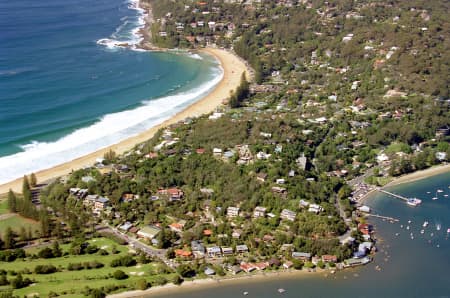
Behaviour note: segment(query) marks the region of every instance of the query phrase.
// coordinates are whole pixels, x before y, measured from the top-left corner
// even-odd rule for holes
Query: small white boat
[[[278,291],[280,293],[284,293],[285,291],[285,289],[281,288],[279,288]]]
[[[437,192],[440,193],[445,192],[441,189],[438,189]]]
[[[408,226],[405,228],[408,230],[411,228]]]
[[[447,231],[447,233],[450,233],[450,228],[448,228]]]
[[[424,230],[423,229],[419,232],[422,234],[424,234]]]
[[[436,229],[437,231],[441,230],[441,224],[436,224]]]
[[[427,194],[430,194],[432,192],[428,191],[427,190]]]
[[[430,236],[433,237],[434,235],[434,233],[431,233]]]
[[[409,225],[412,221],[410,220],[408,220]]]
[[[246,290],[244,293],[243,291],[243,295],[245,295],[245,296],[249,294]]]
[[[448,194],[444,194],[444,197],[448,197],[449,195]]]
[[[427,227],[429,223],[428,221],[424,221],[423,226],[423,227]]]
[[[439,198],[437,197],[433,197],[432,200],[437,200]]]
[[[400,225],[401,228],[403,228],[403,225]]]

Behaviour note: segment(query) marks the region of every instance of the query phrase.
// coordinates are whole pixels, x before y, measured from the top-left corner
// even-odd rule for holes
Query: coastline
[[[325,270],[319,270],[315,272],[308,272],[304,270],[273,271],[271,272],[259,272],[254,274],[250,274],[238,276],[229,276],[213,278],[200,279],[196,279],[184,282],[180,285],[176,285],[171,283],[161,286],[152,287],[145,290],[136,290],[107,295],[108,298],[119,298],[140,297],[144,297],[153,294],[157,295],[166,294],[165,295],[194,290],[212,288],[220,284],[227,283],[241,283],[243,284],[249,281],[263,282],[263,281],[271,278],[304,277],[308,277],[317,276],[325,273],[325,278],[330,275],[329,271],[324,269]]]
[[[212,112],[219,106],[229,97],[230,92],[235,90],[239,85],[242,72],[245,72],[247,77],[250,77],[251,71],[241,58],[229,51],[215,48],[205,48],[197,51],[214,56],[219,61],[223,71],[223,76],[221,81],[216,85],[212,91],[202,98],[190,105],[180,112],[174,115],[165,121],[155,126],[144,132],[112,145],[65,163],[35,173],[39,183],[45,181],[53,179],[70,173],[71,171],[80,169],[86,166],[91,166],[97,158],[103,157],[106,152],[112,150],[119,154],[123,153],[131,149],[137,145],[151,138],[159,129],[178,122],[189,117],[197,117]],[[21,192],[22,182],[23,178],[19,178],[4,184],[0,185],[0,194],[6,193],[11,189],[17,192]]]
[[[437,175],[445,173],[450,172],[450,164],[446,163],[444,164],[438,165],[422,170],[414,172],[397,177],[393,180],[382,187],[381,188],[383,189],[394,186],[402,184],[409,183],[428,178]],[[372,194],[376,193],[375,188],[364,195],[359,201],[360,204],[364,204],[368,200],[371,198]]]

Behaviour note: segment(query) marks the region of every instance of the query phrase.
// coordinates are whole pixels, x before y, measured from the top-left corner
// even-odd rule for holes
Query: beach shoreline
[[[223,75],[221,81],[207,95],[193,103],[181,111],[173,115],[165,121],[152,127],[146,131],[117,143],[70,161],[64,163],[35,173],[39,183],[69,174],[71,172],[94,164],[97,158],[102,158],[106,152],[113,150],[119,155],[133,148],[137,145],[148,140],[160,129],[176,123],[190,117],[197,117],[212,112],[224,102],[229,96],[231,91],[233,91],[239,86],[242,73],[246,73],[246,77],[251,77],[251,71],[241,58],[229,51],[211,47],[197,50],[199,52],[211,55],[216,58],[219,62],[223,71]],[[4,184],[0,185],[0,194],[6,193],[11,189],[17,192],[21,192],[22,182],[23,178],[19,178]],[[32,173],[23,173],[27,175]]]
[[[107,295],[108,298],[119,298],[142,297],[148,296],[152,294],[157,295],[164,295],[173,294],[177,292],[193,291],[203,289],[211,288],[224,283],[240,283],[244,284],[250,280],[252,281],[259,282],[276,277],[277,278],[285,278],[289,277],[294,278],[303,278],[316,276],[323,274],[327,277],[331,274],[329,270],[324,269],[322,270],[318,270],[314,272],[309,272],[305,270],[288,270],[282,271],[260,272],[252,274],[233,276],[228,276],[193,280],[184,282],[180,285],[176,285],[172,283],[160,286],[152,287],[145,290],[136,290]]]

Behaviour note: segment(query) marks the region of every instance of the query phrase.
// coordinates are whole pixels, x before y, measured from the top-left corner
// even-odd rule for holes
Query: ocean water
[[[137,30],[143,25],[143,12],[137,9],[135,2],[120,0],[72,0],[12,1],[0,0],[0,92],[0,183],[67,161],[125,139],[161,122],[210,91],[220,80],[222,71],[216,60],[208,56],[178,52],[162,53],[153,53],[117,47],[116,45],[125,42],[134,46],[141,40]]]
[[[375,194],[368,202],[375,213],[400,219],[396,224],[373,218],[369,221],[374,225],[378,241],[377,245],[378,251],[373,262],[363,267],[348,269],[326,277],[322,275],[315,275],[279,277],[273,277],[260,280],[248,280],[217,283],[205,288],[184,289],[178,292],[166,291],[150,297],[192,298],[203,297],[225,298],[232,297],[244,297],[243,292],[248,291],[247,297],[269,298],[276,297],[302,298],[307,297],[391,297],[395,298],[410,297],[450,297],[450,239],[447,231],[450,227],[450,172],[411,183],[392,187],[390,191],[406,196],[422,198],[423,202],[420,207],[409,207],[402,201],[388,197],[383,194]],[[278,288],[284,288],[286,292],[279,294]],[[425,221],[430,222],[426,228],[422,227]],[[438,200],[432,200],[437,194]],[[377,265],[381,270],[375,270]],[[424,233],[419,232],[423,229]]]

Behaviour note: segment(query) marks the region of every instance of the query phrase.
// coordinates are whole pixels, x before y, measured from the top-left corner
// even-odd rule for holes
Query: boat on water
[[[285,291],[285,289],[281,288],[279,288],[278,291],[280,293],[284,293]]]
[[[419,232],[422,234],[424,234],[424,230],[423,229]]]
[[[437,192],[440,193],[445,192],[441,189],[438,189]]]
[[[407,204],[410,206],[414,206],[414,207],[419,205],[423,202],[419,199],[415,198],[411,198],[407,199]]]
[[[408,230],[411,228],[408,226],[405,228]]]
[[[245,296],[249,294],[246,290],[244,293],[243,291],[243,295],[245,295]]]
[[[423,226],[423,227],[427,227],[429,223],[428,221],[424,221]]]
[[[437,200],[439,198],[437,197],[433,197],[432,200]]]
[[[447,233],[450,233],[450,228],[448,228],[447,231]]]
[[[441,224],[436,224],[436,229],[437,231],[441,230]]]

